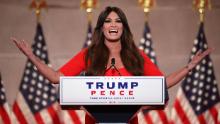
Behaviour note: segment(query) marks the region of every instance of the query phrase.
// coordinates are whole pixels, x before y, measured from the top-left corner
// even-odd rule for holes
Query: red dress
[[[87,49],[83,49],[70,60],[63,66],[58,70],[65,76],[75,76],[79,75],[83,70],[84,72],[86,67],[85,60],[85,54]],[[144,75],[147,76],[163,76],[163,75],[160,70],[156,67],[146,55],[141,51],[141,55],[143,56],[144,60]],[[132,74],[125,69],[127,68],[119,68],[118,70],[122,76],[132,76]],[[109,69],[105,74],[105,76],[119,76],[119,73],[116,71],[112,69]],[[130,123],[135,124],[139,123],[138,122],[138,120],[136,116],[134,119],[132,119]],[[165,97],[167,101],[168,99],[168,92],[166,90]],[[86,120],[87,122],[87,119]]]
[[[87,49],[83,49],[77,54],[69,61],[63,66],[59,69],[60,72],[66,76],[76,76],[80,74],[80,72],[84,71],[86,66],[85,61],[85,54]],[[151,61],[142,51],[141,54],[143,56],[144,60],[144,75],[147,76],[163,76],[163,75],[160,71]],[[119,71],[122,76],[132,76],[132,74],[125,69],[127,68],[118,68]],[[119,76],[119,75],[116,71],[109,69],[105,74],[105,76]]]

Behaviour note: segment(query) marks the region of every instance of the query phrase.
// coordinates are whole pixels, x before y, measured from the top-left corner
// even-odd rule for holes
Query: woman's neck
[[[109,58],[108,62],[107,67],[110,67],[112,62],[111,61],[112,58],[115,58],[115,64],[116,68],[123,68],[124,66],[120,56],[121,47],[121,43],[120,41],[114,42],[109,41],[105,41],[105,45],[106,45],[110,52]]]
[[[111,42],[106,40],[105,43],[105,44],[108,48],[110,52],[110,54],[120,53],[121,49],[121,42],[119,41],[115,42]]]

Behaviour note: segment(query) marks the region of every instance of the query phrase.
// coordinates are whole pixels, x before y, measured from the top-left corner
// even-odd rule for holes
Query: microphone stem
[[[118,73],[120,77],[121,75],[121,74],[118,69],[114,66],[113,67]]]

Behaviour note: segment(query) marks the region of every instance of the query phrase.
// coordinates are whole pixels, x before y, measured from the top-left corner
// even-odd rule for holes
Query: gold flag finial
[[[145,14],[145,20],[147,23],[148,19],[148,15],[150,11],[154,4],[154,0],[138,0],[139,4],[143,9]]]
[[[139,3],[142,8],[143,8],[145,13],[148,13],[153,6],[154,5],[154,1],[152,0],[138,0]]]
[[[47,7],[48,9],[47,4],[45,0],[32,0],[32,1],[29,7],[31,8],[29,9],[35,9],[35,13],[37,18],[38,23],[40,21],[41,9],[43,8],[47,9]]]
[[[80,7],[86,10],[86,11],[88,15],[88,21],[91,22],[92,18],[92,14],[91,14],[93,9],[97,7],[98,1],[96,0],[81,0],[81,2]]]
[[[194,0],[193,2],[194,8],[198,10],[200,15],[200,21],[203,22],[204,21],[205,13],[205,9],[207,8],[211,9],[211,4],[210,0]]]
[[[97,4],[97,0],[81,0],[81,4],[80,7],[84,9],[86,9],[87,12],[92,12],[93,9],[96,8]]]

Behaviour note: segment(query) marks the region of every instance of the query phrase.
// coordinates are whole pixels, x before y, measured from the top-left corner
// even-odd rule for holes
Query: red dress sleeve
[[[144,61],[144,75],[147,76],[163,76],[163,74],[158,68],[150,59],[142,50],[141,53],[142,57],[143,55]]]
[[[85,57],[87,49],[84,49],[82,50],[71,59],[64,65],[58,70],[63,74],[65,75],[63,76],[72,76],[79,75],[81,71],[82,72],[84,69],[85,71]]]

